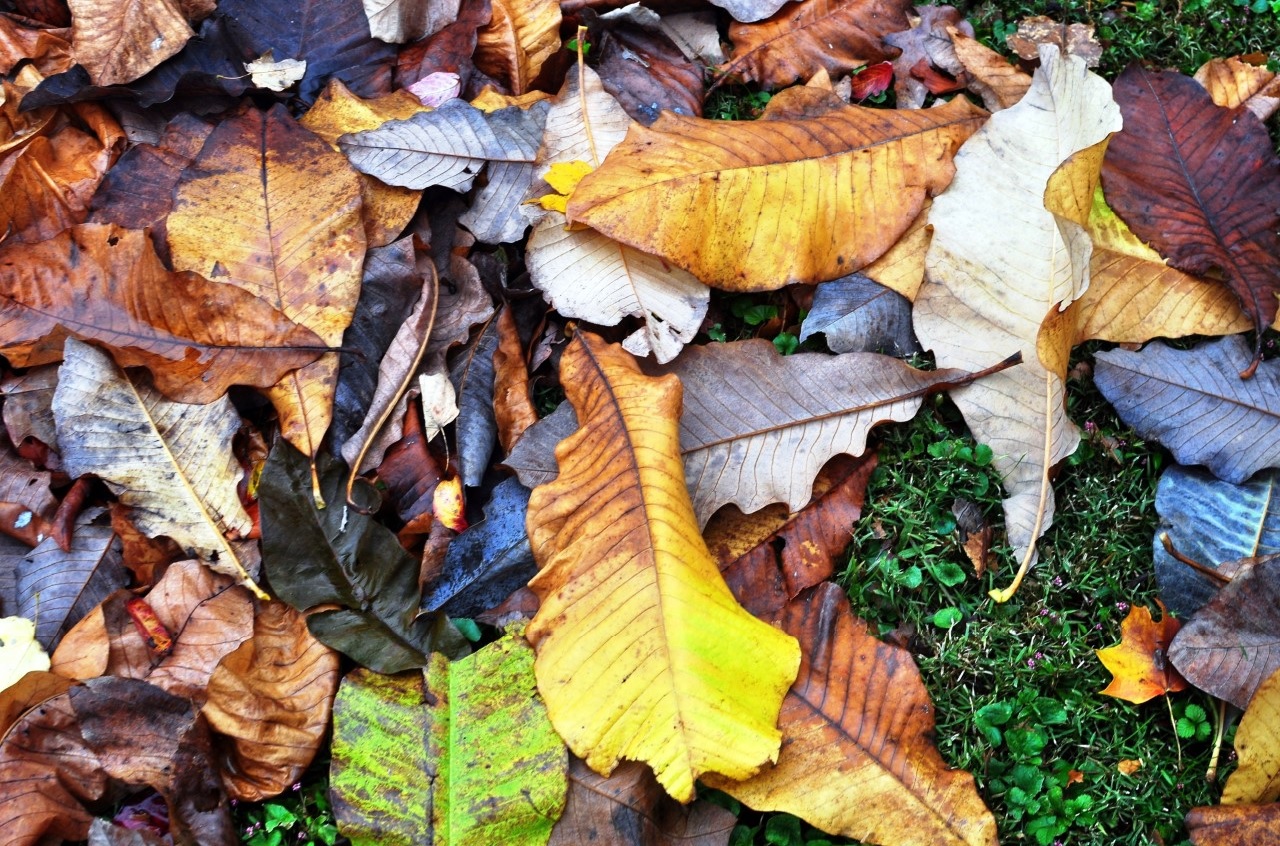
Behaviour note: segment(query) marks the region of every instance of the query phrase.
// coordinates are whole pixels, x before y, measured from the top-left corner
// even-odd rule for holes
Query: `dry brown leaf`
[[[492,0],[492,17],[489,23],[478,30],[474,58],[477,68],[492,77],[505,83],[514,94],[522,94],[529,90],[545,63],[560,47],[561,10],[557,0]]]
[[[842,588],[826,582],[809,595],[788,605],[781,626],[801,641],[804,653],[799,674],[784,703],[780,721],[785,741],[777,764],[745,782],[735,782],[715,775],[702,780],[759,811],[779,810],[794,814],[826,831],[873,843],[906,846],[997,846],[996,821],[979,796],[972,775],[949,768],[933,745],[934,710],[910,652],[878,641],[852,612]]]
[[[0,74],[8,74],[21,62],[32,61],[43,76],[51,76],[68,70],[75,62],[71,55],[70,30],[65,28],[27,28],[9,14],[0,15]]]
[[[253,619],[253,636],[223,658],[209,678],[203,714],[223,742],[217,744],[224,787],[232,799],[257,802],[279,794],[301,778],[329,729],[331,710],[339,679],[339,654],[314,638],[307,629],[305,617],[287,604],[274,601],[259,605]]]
[[[495,389],[493,402],[499,440],[504,452],[508,453],[525,430],[539,419],[533,403],[528,372],[519,335],[511,309],[508,305],[499,312],[497,327],[499,337],[498,346],[494,353]]]
[[[1019,21],[1017,30],[1005,38],[1008,45],[1022,60],[1033,61],[1038,59],[1040,45],[1051,44],[1057,46],[1061,55],[1074,55],[1084,60],[1088,67],[1097,67],[1101,58],[1102,48],[1094,33],[1094,28],[1091,24],[1058,22],[1046,16],[1034,16]]]
[[[908,29],[909,0],[809,0],[786,5],[770,18],[758,23],[734,23],[730,25],[729,38],[734,47],[730,60],[716,70],[723,76],[734,76],[770,89],[785,87],[798,80],[807,80],[820,69],[826,69],[833,78],[869,63],[892,59],[892,49],[881,44],[884,36]]]
[[[830,103],[831,95],[801,86],[776,95],[762,119],[752,122],[715,121],[664,114],[651,128],[635,126],[604,164],[580,182],[569,203],[569,221],[585,223],[614,239],[659,256],[715,287],[733,291],[772,290],[791,283],[825,281],[864,267],[891,247],[917,216],[927,196],[942,190],[952,180],[952,153],[982,122],[986,114],[963,98],[930,110],[878,110]],[[814,106],[822,113],[810,118]]]
[[[168,220],[168,236],[175,270],[193,270],[210,279],[235,285],[275,306],[293,321],[313,330],[328,346],[339,346],[357,302],[366,241],[360,218],[360,182],[344,157],[328,144],[293,120],[282,104],[265,113],[251,108],[217,126],[175,191],[175,207]],[[310,457],[316,456],[331,418],[338,357],[332,353],[282,379],[269,393],[280,415],[284,438]]]
[[[1054,504],[1048,477],[1053,466],[1074,451],[1080,435],[1065,413],[1064,390],[1068,352],[1075,337],[1071,317],[1060,312],[1087,288],[1090,245],[1085,227],[1108,135],[1120,128],[1120,115],[1104,80],[1089,73],[1082,59],[1059,56],[1056,47],[1046,46],[1031,91],[1015,106],[995,114],[956,157],[956,178],[947,192],[935,199],[929,219],[934,235],[926,260],[926,281],[915,302],[915,328],[923,346],[934,349],[939,365],[974,368],[1020,349],[1024,364],[951,393],[977,439],[991,446],[1008,495],[1004,503],[1006,532],[1022,564],[1011,588],[991,594],[999,601],[1007,600],[1035,559],[1035,542],[1051,524]]]
[[[1280,108],[1280,79],[1266,67],[1247,63],[1239,58],[1214,58],[1196,71],[1194,78],[1208,90],[1215,104],[1227,108],[1243,106],[1253,112],[1261,120],[1265,121]]]
[[[194,33],[180,9],[170,0],[128,0],[122,3],[111,0],[68,0],[73,22],[72,28],[73,50],[77,63],[84,67],[94,85],[109,86],[131,82],[179,52]]]
[[[1012,106],[1022,99],[1032,82],[1032,78],[1007,60],[999,53],[987,47],[974,38],[951,28],[949,32],[956,56],[969,77],[968,87],[980,95],[986,109],[993,112]]]

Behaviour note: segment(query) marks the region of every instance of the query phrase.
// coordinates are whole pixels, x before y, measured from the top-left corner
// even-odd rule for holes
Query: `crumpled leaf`
[[[562,18],[558,0],[491,0],[492,16],[490,21],[478,30],[474,58],[476,67],[491,77],[503,81],[514,95],[527,92],[545,63],[560,47],[559,31]]]
[[[819,282],[858,270],[888,249],[915,219],[926,197],[941,190],[952,180],[952,153],[983,121],[986,114],[959,97],[941,108],[926,110],[875,110],[849,105],[813,89],[793,88],[774,96],[761,121],[739,122],[664,115],[650,129],[635,125],[602,166],[579,183],[569,204],[569,220],[586,224],[623,243],[657,255],[714,287],[736,291],[772,290],[794,282]],[[822,112],[816,117],[805,116],[814,104]]]
[[[73,51],[77,62],[86,69],[94,85],[106,86],[130,82],[142,76],[166,59],[178,53],[194,33],[181,12],[171,0],[119,3],[100,0],[67,0],[72,16]]]
[[[603,846],[727,846],[737,819],[731,812],[708,801],[700,800],[687,807],[672,800],[660,787],[647,767],[637,762],[623,762],[608,779],[596,774],[580,759],[572,757],[569,766],[569,789],[565,809],[552,832],[549,846],[578,846],[585,843]]]
[[[228,532],[245,537],[253,526],[236,493],[242,471],[231,452],[231,440],[240,426],[239,416],[228,398],[204,405],[190,405],[168,401],[151,388],[131,381],[99,350],[68,337],[53,404],[61,453],[68,474],[75,477],[91,473],[103,479],[124,504],[133,506],[136,525],[151,536],[167,535],[215,570],[238,579],[261,595],[225,537]]]
[[[1166,659],[1167,652],[1182,624],[1162,607],[1162,617],[1159,623],[1155,621],[1149,608],[1134,605],[1121,625],[1121,641],[1119,645],[1095,651],[1099,659],[1114,678],[1100,693],[1140,704],[1153,698],[1186,689],[1188,683]]]
[[[230,798],[245,801],[260,801],[277,795],[302,778],[329,730],[332,703],[339,683],[339,655],[315,639],[307,630],[305,618],[286,603],[273,601],[259,605],[253,617],[253,636],[223,658],[210,675],[202,713],[219,740],[216,754],[224,787]]]
[[[263,543],[263,561],[273,588],[284,601],[307,614],[309,629],[318,639],[376,671],[391,673],[425,665],[432,650],[454,655],[465,651],[465,642],[440,614],[419,615],[418,563],[401,547],[393,533],[343,501],[344,467],[322,455],[317,464],[322,496],[331,505],[319,510],[311,493],[311,472],[306,459],[286,443],[276,444],[264,469],[259,490]],[[365,509],[375,506],[376,492],[359,485],[354,492]]]
[[[980,96],[986,109],[993,112],[1009,107],[1017,103],[1031,86],[1032,78],[995,51],[987,47],[970,35],[960,32],[954,28],[949,28],[948,32],[951,37],[952,48],[968,79],[968,88]]]
[[[972,38],[975,32],[961,12],[952,6],[942,5],[924,5],[915,7],[907,16],[909,27],[905,31],[889,33],[883,37],[884,43],[901,51],[893,61],[896,108],[921,108],[929,92],[926,86],[912,71],[922,61],[942,69],[957,77],[965,68],[956,54],[949,28],[954,28],[963,35]]]
[[[709,289],[691,275],[651,255],[626,246],[592,229],[565,226],[564,214],[550,211],[537,221],[528,242],[526,260],[531,280],[560,314],[604,325],[615,325],[630,314],[644,319],[643,327],[624,340],[624,348],[636,355],[654,354],[659,361],[669,361],[697,333],[709,301]],[[564,87],[548,113],[544,141],[545,153],[539,164],[546,169],[543,179],[558,177],[553,169],[575,162],[597,166],[624,137],[631,122],[616,100],[606,92],[593,69],[583,66],[567,75]]]
[[[777,756],[776,710],[799,661],[794,641],[750,616],[734,601],[699,534],[680,465],[677,426],[680,395],[679,379],[642,377],[629,354],[581,331],[561,358],[561,380],[584,425],[557,449],[560,477],[533,491],[526,526],[541,571],[529,584],[542,603],[526,634],[538,652],[536,674],[553,723],[570,748],[597,771],[607,775],[624,757],[649,763],[665,790],[681,802],[693,799],[695,778],[714,771],[741,779]]]
[[[521,638],[510,635],[452,664],[434,653],[422,676],[386,677],[358,669],[343,680],[335,706],[331,789],[340,832],[356,844],[429,844],[433,846],[486,846],[496,843],[545,844],[565,802],[567,755],[534,688],[533,652]]]
[[[26,673],[34,671],[47,671],[50,666],[49,656],[36,638],[36,625],[32,620],[21,616],[9,616],[0,619],[0,691],[6,690],[17,683]]]
[[[1209,569],[1219,569],[1223,563],[1280,553],[1280,471],[1263,472],[1242,485],[1232,485],[1196,468],[1187,468],[1174,464],[1164,471],[1158,483],[1155,504],[1160,520],[1153,543],[1155,572],[1162,597],[1170,609],[1181,616],[1190,616],[1216,594],[1222,583],[1174,559],[1161,542],[1161,534],[1167,532],[1175,551]]]
[[[1094,28],[1091,24],[1059,22],[1045,16],[1034,16],[1020,20],[1016,31],[1006,36],[1006,44],[1021,58],[1030,62],[1037,59],[1040,45],[1055,44],[1062,55],[1073,55],[1082,58],[1090,68],[1097,67],[1102,56],[1102,47],[1094,33]]]
[[[71,53],[70,33],[65,27],[51,28],[42,28],[26,26],[10,15],[0,16],[0,74],[8,75],[20,62],[29,61],[46,77],[65,71],[74,63]]]
[[[1101,158],[1109,135],[1120,128],[1120,115],[1105,81],[1089,72],[1080,58],[1059,56],[1055,46],[1044,46],[1032,88],[1018,104],[995,114],[956,156],[956,177],[947,191],[934,200],[929,220],[934,234],[926,259],[926,280],[915,301],[915,330],[923,346],[934,350],[939,366],[975,368],[1020,349],[1024,364],[951,393],[978,442],[990,444],[1008,496],[1004,503],[1006,534],[1022,564],[1010,588],[991,594],[1001,602],[1009,598],[1036,557],[1036,541],[1052,523],[1054,503],[1048,475],[1054,465],[1075,451],[1080,435],[1064,411],[1064,387],[1068,354],[1074,339],[1073,315],[1058,316],[1088,286],[1090,243],[1085,229]]]
[[[881,43],[885,36],[908,28],[907,12],[911,0],[811,0],[784,6],[772,17],[758,23],[731,23],[728,37],[734,46],[730,61],[716,70],[719,74],[757,83],[768,89],[780,88],[811,77],[820,69],[825,69],[833,79],[865,64],[889,60],[894,54]]]
[[[801,343],[819,333],[824,334],[829,348],[836,353],[859,352],[880,352],[897,357],[906,357],[920,349],[912,328],[910,301],[895,291],[861,274],[853,274],[817,285],[811,308],[802,323],[799,338]]]
[[[997,846],[995,819],[980,798],[971,775],[949,768],[933,745],[934,710],[910,652],[878,641],[852,612],[843,589],[826,582],[809,595],[788,605],[782,620],[783,629],[801,640],[803,651],[800,673],[785,700],[780,718],[785,743],[777,764],[745,782],[735,782],[715,775],[703,780],[759,811],[783,810],[801,817],[821,829],[871,843],[899,846],[934,846],[938,844]]]
[[[360,220],[361,201],[358,177],[339,153],[294,120],[282,104],[264,113],[253,108],[223,122],[215,129],[175,190],[175,208],[168,218],[168,237],[175,269],[192,270],[212,280],[230,284],[250,292],[319,336],[327,346],[338,346],[357,303],[366,242]],[[330,354],[284,377],[270,392],[286,439],[313,457],[329,425],[338,366],[337,355]]]
[[[121,546],[110,525],[99,525],[94,521],[106,511],[99,508],[83,512],[77,520],[70,550],[63,551],[53,538],[48,538],[17,563],[16,580],[19,613],[38,621],[37,639],[52,653],[65,633],[113,591],[126,586],[129,578],[121,560]]]
[[[1241,570],[1181,628],[1168,650],[1168,658],[1191,684],[1242,709],[1247,707],[1258,687],[1280,667],[1280,646],[1276,634],[1280,629],[1280,556],[1273,555],[1258,559],[1252,566]]]
[[[636,4],[601,16],[589,26],[588,37],[593,47],[592,57],[594,66],[605,88],[634,119],[645,125],[652,124],[664,110],[686,115],[701,116],[705,93],[703,64],[689,59],[665,32],[656,13]]]
[[[1250,366],[1251,352],[1242,336],[1232,335],[1180,351],[1155,341],[1136,353],[1121,349],[1096,353],[1095,383],[1123,420],[1145,438],[1160,441],[1182,465],[1204,464],[1222,480],[1239,485],[1262,469],[1280,466],[1280,362],[1263,362],[1252,379],[1242,381],[1237,374]]]
[[[1210,94],[1215,104],[1225,108],[1235,108],[1242,105],[1256,115],[1260,120],[1265,121],[1280,108],[1280,83],[1276,75],[1265,67],[1248,63],[1238,58],[1215,58],[1207,62],[1196,71],[1194,77]]]
[[[52,672],[81,681],[105,675],[146,681],[174,695],[204,704],[210,677],[223,657],[240,646],[253,632],[254,604],[248,592],[229,584],[228,578],[215,574],[192,560],[173,563],[143,601],[155,621],[172,636],[171,651],[162,655],[148,642],[150,635],[141,630],[129,604],[137,598],[127,590],[116,591],[67,633],[52,657]]]
[[[372,37],[395,44],[401,44],[422,39],[437,32],[458,18],[459,0],[363,0],[363,5]]]
[[[441,577],[427,586],[422,601],[423,610],[440,610],[452,617],[472,618],[500,604],[502,600],[527,583],[538,572],[524,526],[530,490],[512,477],[496,485],[485,508],[485,518],[464,531],[449,544]]]
[[[1229,777],[1224,787],[1221,800],[1223,805],[1275,802],[1280,796],[1280,671],[1269,676],[1257,689],[1236,730],[1234,746],[1238,756],[1238,765]]]
[[[1280,211],[1273,198],[1280,194],[1280,166],[1265,127],[1248,111],[1215,106],[1209,94],[1196,81],[1172,72],[1149,72],[1134,64],[1115,81],[1114,90],[1124,116],[1125,127],[1110,146],[1102,169],[1107,201],[1138,237],[1167,257],[1171,265],[1190,274],[1220,276],[1237,296],[1258,334],[1252,362],[1241,373],[1246,378],[1261,359],[1262,330],[1276,319],[1280,277]]]
[[[325,342],[312,331],[291,321],[278,309],[245,291],[189,273],[172,273],[165,268],[145,233],[109,225],[83,224],[37,244],[0,247],[0,327],[5,339],[0,349],[16,366],[30,366],[59,361],[66,336],[108,345],[120,366],[145,366],[152,372],[157,388],[171,398],[189,402],[210,402],[224,395],[232,383],[268,386],[291,370],[309,363],[324,352]]]
[[[269,52],[257,60],[245,64],[245,69],[249,74],[255,87],[261,88],[281,93],[291,87],[306,75],[307,62],[293,59],[274,61]]]
[[[713,66],[723,63],[726,58],[719,34],[717,13],[713,10],[668,13],[660,18],[659,27],[687,58],[698,61],[704,66]],[[766,6],[775,6],[761,17],[766,17],[776,11],[778,0],[767,0]],[[723,0],[731,3],[737,0]]]

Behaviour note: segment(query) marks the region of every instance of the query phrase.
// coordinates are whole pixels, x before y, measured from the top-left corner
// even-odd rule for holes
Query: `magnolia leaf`
[[[1280,466],[1280,362],[1266,362],[1259,366],[1253,379],[1243,380],[1236,375],[1250,366],[1251,351],[1242,337],[1234,335],[1199,345],[1191,350],[1176,350],[1156,340],[1137,353],[1121,349],[1097,352],[1095,378],[1098,388],[1113,405],[1123,421],[1143,437],[1156,440],[1169,449],[1180,465],[1204,464],[1222,480],[1239,485],[1261,469]]]
[[[310,110],[300,119],[300,123],[338,150],[337,141],[344,134],[376,128],[387,120],[404,119],[426,110],[416,98],[402,91],[367,100],[357,96],[335,79],[330,82]],[[388,184],[367,174],[360,174],[363,219],[369,247],[380,247],[391,243],[405,228],[418,208],[421,198],[421,191]]]
[[[1196,275],[1219,274],[1236,294],[1258,333],[1252,361],[1241,371],[1246,378],[1261,360],[1262,331],[1277,318],[1277,295],[1280,291],[1280,211],[1273,198],[1280,194],[1280,168],[1264,125],[1249,111],[1216,106],[1208,93],[1196,81],[1172,72],[1149,72],[1134,64],[1115,81],[1115,93],[1124,115],[1125,127],[1108,150],[1102,171],[1107,201],[1140,239],[1149,243],[1179,269]]]
[[[780,88],[811,77],[822,68],[833,78],[866,64],[892,59],[892,47],[886,48],[882,42],[885,36],[908,28],[907,12],[911,5],[907,0],[811,0],[782,7],[771,19],[756,23],[732,23],[728,36],[734,47],[731,60],[716,70],[722,75],[739,77],[746,82],[757,82],[768,89]]]
[[[1178,560],[1167,550],[1160,536],[1167,534],[1170,544],[1180,555],[1212,570],[1220,569],[1224,563],[1280,553],[1280,472],[1267,470],[1240,486],[1224,482],[1199,469],[1184,467],[1174,464],[1161,475],[1157,488],[1155,505],[1160,521],[1153,543],[1155,572],[1162,597],[1171,610],[1181,616],[1191,616],[1215,595],[1226,579],[1214,579]]]
[[[0,617],[0,684],[0,692],[14,686],[27,672],[48,670],[50,666],[49,656],[36,638],[36,624],[30,619],[20,616]]]
[[[339,153],[291,118],[282,104],[264,112],[252,108],[216,127],[176,190],[175,209],[168,219],[168,237],[175,269],[194,270],[205,277],[242,288],[279,309],[293,321],[315,332],[327,346],[339,345],[357,302],[366,243],[360,221],[359,179]],[[270,391],[286,439],[313,458],[329,425],[337,372],[337,356],[332,354],[286,376]]]
[[[421,606],[428,611],[441,610],[453,617],[471,618],[498,605],[509,595],[526,584],[538,572],[524,527],[530,491],[516,479],[509,478],[495,486],[485,509],[485,518],[465,530],[449,544],[441,577],[427,586]]]
[[[339,682],[339,656],[308,633],[304,616],[283,602],[261,603],[253,617],[253,636],[223,658],[209,677],[203,714],[220,741],[217,745],[224,788],[232,799],[257,802],[277,795],[301,779],[329,730],[331,707]]]
[[[528,162],[520,161],[492,161],[487,171],[487,184],[478,192],[471,206],[459,219],[459,223],[467,228],[477,240],[488,243],[514,242],[521,239],[529,223],[520,209],[534,180],[535,166],[532,160]],[[537,137],[542,133],[549,104],[539,101],[522,110],[525,137]]]
[[[775,96],[761,121],[739,122],[664,115],[650,128],[634,126],[605,163],[580,183],[569,203],[569,221],[584,223],[617,240],[660,257],[715,287],[735,291],[772,290],[794,282],[820,282],[860,269],[886,251],[913,222],[927,196],[942,190],[952,180],[952,153],[980,125],[986,114],[961,97],[940,108],[925,110],[875,110],[822,100],[818,117],[805,116],[820,91],[794,87]]]
[[[194,33],[181,12],[172,0],[155,0],[121,3],[98,0],[67,0],[73,21],[72,32],[73,50],[77,63],[86,69],[94,85],[107,86],[132,82],[180,51]]]
[[[1242,709],[1246,708],[1260,685],[1280,667],[1280,645],[1275,634],[1280,630],[1280,554],[1258,559],[1252,566],[1241,570],[1181,628],[1168,650],[1168,658],[1191,684]]]
[[[148,367],[158,388],[169,397],[188,402],[210,402],[225,394],[232,383],[268,386],[290,371],[317,359],[327,345],[319,336],[248,292],[189,273],[168,272],[145,233],[109,225],[87,224],[70,228],[51,239],[34,245],[15,244],[0,249],[0,323],[6,339],[0,349],[17,366],[31,366],[60,360],[63,339],[70,336],[108,346],[119,365]]]
[[[1042,48],[1042,62],[1029,92],[1017,105],[996,113],[956,156],[956,180],[934,203],[929,217],[934,235],[926,259],[926,280],[915,301],[915,326],[922,345],[933,350],[940,366],[976,368],[1017,349],[1024,355],[1023,365],[951,393],[977,440],[991,447],[1008,496],[1004,503],[1007,536],[1022,563],[1011,587],[991,594],[999,601],[1008,600],[1035,559],[1037,538],[1052,524],[1054,503],[1048,475],[1055,464],[1074,452],[1080,435],[1065,413],[1064,394],[1067,360],[1074,333],[1066,307],[1087,287],[1090,245],[1085,228],[1106,139],[1121,125],[1107,82],[1089,72],[1081,58],[1060,56],[1052,45]],[[1013,156],[1019,166],[1007,166]]]
[[[419,40],[435,33],[454,21],[458,15],[460,0],[363,0],[363,5],[372,37],[395,44],[402,44]]]
[[[254,86],[281,93],[291,87],[305,76],[307,65],[306,61],[287,59],[278,62],[273,60],[269,52],[256,61],[245,63],[245,69],[250,75]]]
[[[38,639],[51,652],[56,649],[64,634],[108,595],[128,583],[128,574],[121,562],[121,546],[110,525],[95,525],[95,519],[105,513],[105,509],[90,509],[78,517],[70,550],[63,551],[53,538],[47,538],[16,565],[16,581],[19,613],[38,621]]]
[[[479,487],[487,470],[497,435],[497,427],[493,404],[494,376],[493,356],[499,341],[496,320],[491,318],[471,343],[459,353],[450,369],[449,377],[458,400],[455,433],[461,477],[467,487]],[[429,429],[433,421],[428,421]]]
[[[495,843],[545,844],[565,804],[567,755],[534,688],[533,652],[522,639],[511,635],[451,664],[438,654],[432,655],[423,675],[388,677],[357,669],[343,680],[335,705],[331,788],[339,830],[355,844],[429,844],[433,846],[488,846]]]
[[[1101,694],[1140,704],[1153,698],[1186,689],[1188,683],[1167,661],[1165,656],[1181,624],[1161,606],[1162,619],[1157,623],[1146,606],[1133,606],[1121,625],[1121,641],[1119,645],[1095,651],[1099,659],[1114,678]]]
[[[320,510],[311,494],[311,475],[306,459],[286,443],[276,444],[264,469],[259,490],[263,532],[263,561],[273,588],[285,602],[308,614],[308,627],[318,639],[376,671],[391,673],[425,665],[432,649],[454,654],[465,651],[465,643],[441,614],[419,615],[418,562],[401,547],[394,534],[343,500],[344,467],[322,455],[317,467],[322,495],[331,505]],[[373,508],[376,492],[363,485],[353,491],[363,509]]]
[[[528,165],[535,161],[542,130],[541,116],[546,107],[527,110],[511,107],[488,114],[461,100],[450,100],[436,110],[420,112],[404,120],[390,120],[373,129],[341,136],[337,143],[356,169],[389,184],[418,189],[439,185],[462,191],[469,190],[476,176],[487,162]]]
[[[581,318],[601,325],[615,325],[628,315],[643,317],[644,325],[625,341],[624,347],[637,356],[653,353],[659,361],[669,361],[697,333],[709,301],[709,289],[688,273],[668,266],[663,260],[628,247],[592,229],[566,227],[564,215],[554,211],[539,219],[529,240],[526,259],[532,283],[544,293],[554,308],[564,316]],[[583,177],[576,175],[603,160],[623,138],[631,122],[615,99],[605,91],[595,71],[582,65],[567,75],[563,90],[548,113],[545,139],[547,171],[542,178],[563,194],[574,190]],[[550,183],[571,168],[564,182]]]
[[[545,63],[560,47],[559,32],[562,20],[559,2],[555,0],[491,0],[492,16],[490,21],[478,30],[474,58],[476,67],[488,75],[505,83],[514,95],[527,92]]]
[[[791,603],[783,614],[782,627],[801,641],[803,652],[799,674],[784,702],[780,719],[785,745],[776,765],[746,781],[737,782],[714,775],[703,780],[759,811],[782,810],[796,815],[824,830],[872,843],[899,846],[994,846],[998,843],[994,818],[981,799],[970,774],[949,768],[933,745],[933,708],[916,665],[907,650],[879,642],[853,613],[843,589],[826,582],[806,598]]]
[[[248,593],[192,560],[172,564],[158,583],[141,600],[125,589],[115,592],[67,633],[52,656],[52,671],[69,678],[84,680],[104,675],[143,680],[174,695],[204,703],[211,674],[222,659],[253,634],[254,604]],[[171,639],[166,650],[160,641],[163,637]]]
[[[227,540],[228,532],[243,537],[252,530],[252,522],[238,499],[237,487],[243,472],[231,451],[231,441],[241,425],[239,416],[227,397],[204,406],[169,402],[150,387],[132,382],[99,350],[68,337],[53,403],[59,444],[66,470],[73,477],[95,473],[133,512],[137,527],[151,536],[168,535],[216,571],[234,577],[261,595]]]
[[[549,846],[577,846],[588,843],[604,846],[634,846],[639,843],[657,846],[727,846],[736,822],[735,814],[709,801],[701,800],[686,807],[670,798],[657,783],[648,767],[636,762],[623,762],[608,779],[596,774],[580,759],[572,757],[569,766],[569,789],[565,810],[552,832]]]
[[[1235,735],[1234,746],[1238,756],[1238,766],[1230,775],[1224,788],[1221,802],[1225,805],[1275,802],[1280,796],[1280,671],[1276,671],[1259,686],[1241,719]]]
[[[747,614],[734,600],[700,536],[680,464],[677,421],[681,392],[679,379],[643,377],[629,354],[581,331],[561,358],[561,380],[584,425],[557,449],[560,477],[534,490],[526,519],[530,541],[541,571],[529,584],[542,603],[527,633],[538,652],[537,679],[554,725],[573,751],[597,771],[608,775],[622,758],[649,762],[663,788],[681,802],[693,799],[695,778],[712,771],[743,779],[777,756],[777,710],[799,660],[795,641]]]

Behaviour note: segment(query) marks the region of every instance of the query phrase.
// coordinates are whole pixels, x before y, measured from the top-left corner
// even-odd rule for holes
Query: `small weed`
[[[291,790],[274,799],[255,804],[241,803],[236,806],[235,815],[242,834],[241,842],[248,846],[335,846],[340,839],[327,794],[327,780],[295,784]]]
[[[759,117],[770,100],[772,95],[767,92],[753,91],[744,86],[725,85],[715,89],[707,98],[703,110],[704,117],[717,120],[753,120]]]

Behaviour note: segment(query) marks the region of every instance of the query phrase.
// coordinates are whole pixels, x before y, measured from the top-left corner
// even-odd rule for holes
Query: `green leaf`
[[[955,607],[949,607],[939,610],[933,617],[933,621],[934,625],[940,628],[950,628],[961,622],[963,615],[961,611]]]
[[[356,845],[488,846],[496,843],[545,844],[564,808],[567,786],[567,751],[553,729],[535,686],[532,648],[520,637],[508,636],[453,664],[434,653],[425,672],[388,677],[357,669],[343,680],[335,702],[331,792],[339,828]]]
[[[966,575],[960,566],[952,562],[940,562],[929,566],[930,572],[937,581],[948,587],[953,587],[965,581]]]
[[[1005,725],[1013,716],[1013,706],[1007,702],[1000,701],[988,704],[978,709],[974,716],[980,724],[995,726]]]
[[[268,831],[274,831],[282,827],[290,827],[298,823],[298,817],[285,806],[275,803],[269,803],[264,806],[265,820],[265,826]]]
[[[1177,735],[1181,738],[1186,739],[1194,737],[1196,733],[1196,724],[1184,717],[1177,720],[1175,725]]]
[[[426,655],[434,649],[457,656],[466,653],[466,642],[442,614],[419,614],[419,562],[405,551],[392,532],[345,503],[343,465],[322,454],[316,463],[326,508],[317,510],[311,487],[311,469],[306,457],[281,439],[271,451],[260,482],[263,561],[272,589],[285,601],[302,612],[322,604],[342,607],[308,615],[308,626],[314,636],[363,665],[380,672],[392,673],[426,665]],[[376,511],[376,492],[367,486],[356,486],[355,493],[365,510]]]
[[[768,819],[765,830],[765,841],[772,846],[803,846],[803,841],[799,819],[789,814],[779,814]]]

